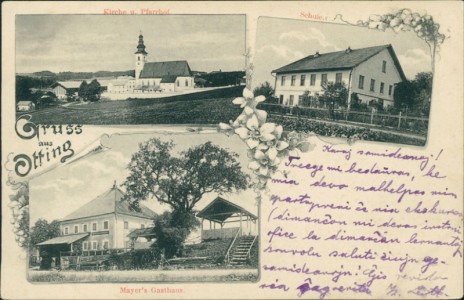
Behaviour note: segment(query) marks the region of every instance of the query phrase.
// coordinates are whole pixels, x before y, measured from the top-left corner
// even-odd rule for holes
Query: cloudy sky
[[[114,71],[134,69],[134,55],[138,42],[139,32],[143,34],[149,61],[187,60],[192,70],[204,71],[223,70],[229,71],[242,70],[244,66],[245,38],[245,15],[166,15],[126,16],[104,15],[18,15],[16,19],[16,73],[25,73],[46,70],[54,72],[67,71],[96,71],[103,70]]]
[[[133,153],[137,151],[139,143],[154,137],[158,137],[164,140],[173,140],[176,145],[173,156],[194,145],[201,144],[211,140],[215,144],[227,149],[240,155],[239,160],[242,165],[242,171],[247,172],[248,159],[246,155],[246,144],[241,141],[238,136],[228,137],[221,133],[198,134],[194,133],[170,134],[161,134],[112,135],[110,139],[104,139],[104,145],[111,149],[57,168],[34,179],[30,183],[30,211],[31,227],[40,217],[49,221],[62,218],[83,205],[109,190],[116,179],[118,185],[122,184],[129,173],[126,168]],[[253,213],[257,214],[257,207],[255,203],[255,193],[251,190],[222,196]],[[160,204],[152,198],[142,203],[158,213],[168,210],[169,206]],[[201,209],[211,202],[217,195],[216,192],[205,195],[197,205],[197,209]]]
[[[275,80],[270,71],[278,68],[319,51],[323,53],[344,50],[349,46],[353,49],[388,44],[392,44],[404,71],[408,79],[412,79],[418,72],[431,71],[431,67],[429,49],[426,43],[411,32],[401,32],[397,34],[391,30],[383,32],[362,27],[354,26],[275,18],[262,17],[258,19],[257,38],[255,48],[253,85],[257,86],[265,81],[269,81],[273,86]]]

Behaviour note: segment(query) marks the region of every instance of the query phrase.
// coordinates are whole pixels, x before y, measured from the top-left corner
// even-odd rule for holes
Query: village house
[[[21,111],[25,112],[28,111],[34,111],[35,109],[35,104],[31,101],[19,101],[17,104],[17,111]]]
[[[93,78],[89,80],[82,80],[62,81],[58,81],[51,85],[51,91],[55,94],[58,99],[63,100],[61,99],[66,99],[68,94],[71,95],[77,95],[78,93],[79,88],[81,85],[83,81],[84,81],[88,84],[92,83]],[[97,81],[100,85],[101,92],[102,91],[106,91],[104,90],[108,89],[108,85],[110,81],[106,79],[97,79]]]
[[[115,184],[111,189],[71,213],[60,220],[60,227],[61,235],[46,241],[36,244],[40,248],[40,252],[47,251],[50,255],[59,259],[61,252],[80,251],[91,251],[130,248],[133,246],[129,235],[133,230],[153,227],[153,220],[155,213],[141,204],[139,212],[130,209],[128,201],[123,201],[124,194]]]
[[[300,105],[304,91],[309,91],[309,96],[318,96],[324,93],[323,87],[330,82],[337,83],[344,83],[348,91],[348,104],[352,94],[356,94],[362,103],[370,103],[374,100],[385,108],[393,105],[393,99],[395,84],[407,80],[398,59],[391,45],[378,46],[356,49],[347,48],[347,50],[327,53],[316,53],[308,56],[272,71],[275,76],[275,94],[281,104],[291,106]]]

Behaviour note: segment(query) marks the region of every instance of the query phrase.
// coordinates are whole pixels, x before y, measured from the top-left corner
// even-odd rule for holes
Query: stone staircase
[[[241,236],[235,243],[233,253],[231,257],[230,264],[233,265],[245,265],[247,261],[249,251],[252,247],[255,236]]]

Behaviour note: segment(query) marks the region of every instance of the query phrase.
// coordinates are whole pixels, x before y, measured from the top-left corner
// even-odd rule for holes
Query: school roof
[[[37,244],[35,244],[39,246],[42,245],[47,245],[66,244],[70,244],[83,238],[87,237],[90,234],[88,233],[80,233],[82,234],[77,234],[60,236],[53,238]]]
[[[272,73],[287,73],[296,72],[313,71],[336,70],[351,69],[355,67],[386,49],[387,49],[392,58],[395,65],[402,79],[407,80],[392,46],[389,43],[388,45],[384,45],[364,48],[339,51],[333,52],[310,55],[287,65],[272,71]]]
[[[141,70],[140,78],[161,78],[168,75],[175,76],[191,76],[192,73],[187,61],[169,61],[165,62],[155,62],[145,63],[142,72]]]
[[[240,213],[249,217],[254,220],[258,217],[249,212],[242,207],[231,202],[219,196],[212,201],[212,202],[199,212],[197,213],[197,217],[202,218],[213,221],[222,223],[236,213]]]
[[[62,219],[61,221],[65,221],[107,214],[114,214],[114,213],[127,215],[149,219],[151,219],[156,215],[153,211],[146,207],[140,204],[140,212],[129,209],[129,202],[123,200],[124,194],[120,189],[115,186],[113,186],[110,190],[99,196],[93,200],[85,204]]]

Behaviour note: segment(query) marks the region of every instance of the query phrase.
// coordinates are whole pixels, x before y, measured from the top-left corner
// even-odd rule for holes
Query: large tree
[[[269,103],[273,103],[277,102],[275,97],[274,96],[274,89],[268,81],[266,81],[259,86],[254,89],[253,92],[253,93],[255,97],[260,96],[265,96],[266,100],[265,101]]]
[[[172,141],[166,142],[155,137],[139,145],[139,150],[133,154],[128,167],[130,173],[123,185],[126,189],[126,198],[134,209],[138,210],[140,201],[152,197],[161,203],[167,204],[178,214],[193,212],[194,207],[202,198],[204,194],[212,192],[222,193],[245,189],[248,181],[248,176],[242,172],[240,164],[237,160],[238,155],[230,152],[209,142],[192,147],[182,152],[177,157],[172,155],[174,145]]]
[[[413,80],[409,80],[401,82],[395,87],[394,96],[394,104],[397,109],[404,111],[409,111],[421,113],[428,115],[430,106],[431,95],[432,91],[432,84],[433,78],[432,73],[428,72],[422,72],[417,74]]]
[[[30,243],[31,247],[39,243],[50,239],[56,237],[60,235],[60,230],[59,221],[55,220],[50,223],[46,220],[42,219],[38,219],[34,225],[31,230],[30,237]]]
[[[322,97],[323,97],[324,101],[330,106],[336,104],[340,105],[338,106],[346,107],[347,103],[348,92],[346,86],[343,82],[339,83],[337,83],[329,82],[328,84],[323,86],[324,93]]]

